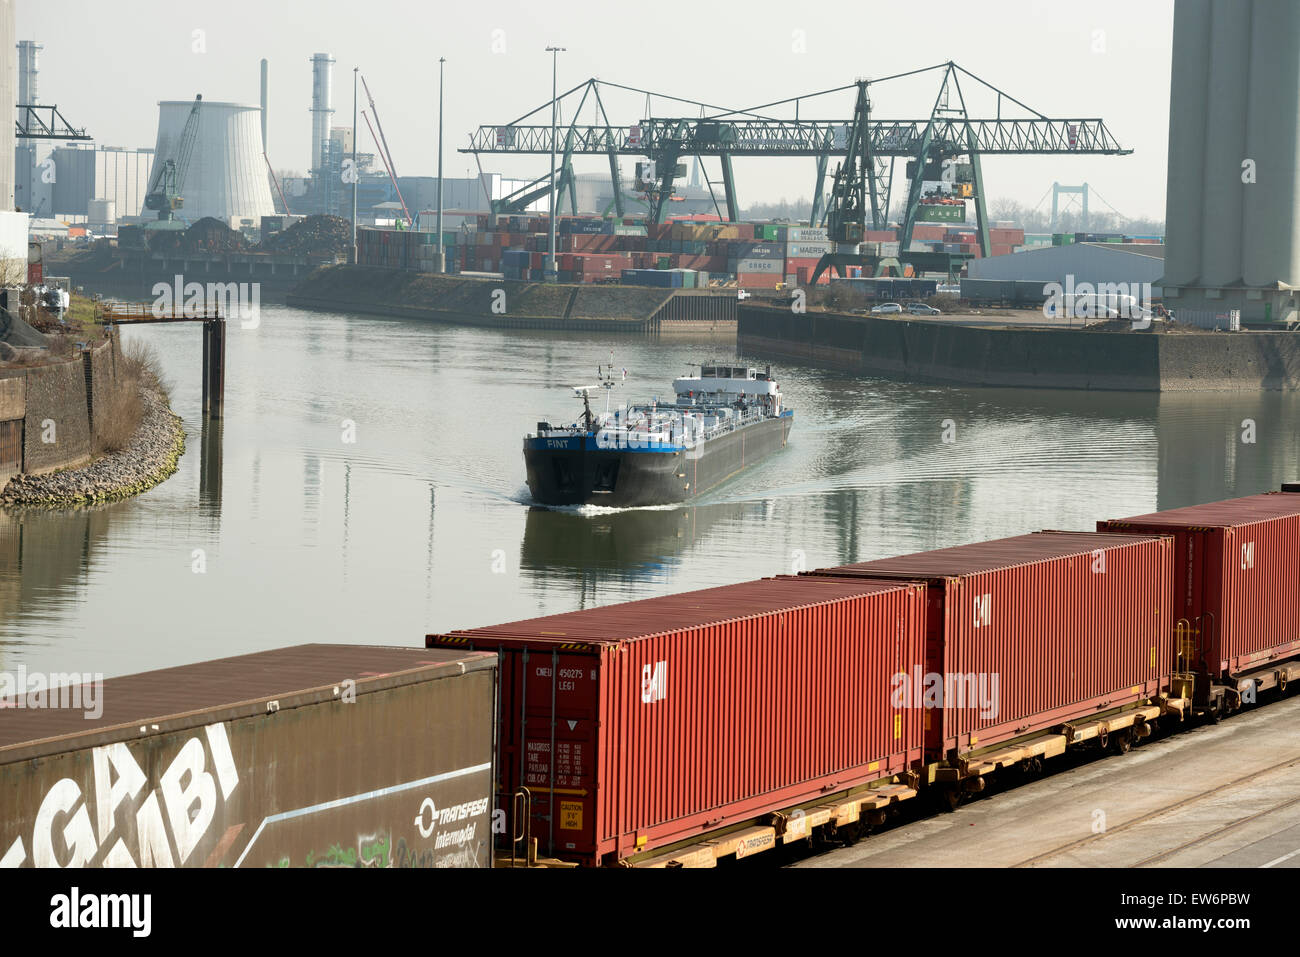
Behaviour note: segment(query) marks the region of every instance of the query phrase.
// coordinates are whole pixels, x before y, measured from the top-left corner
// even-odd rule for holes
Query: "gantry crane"
[[[145,199],[145,208],[158,212],[157,221],[171,223],[175,218],[175,211],[184,207],[184,201],[182,193],[197,135],[197,130],[202,97],[200,93],[195,99],[173,154],[160,163],[156,163],[150,186]]]
[[[608,155],[615,189],[616,215],[622,215],[617,156],[646,157],[653,162],[654,181],[644,185],[652,222],[662,222],[685,156],[720,158],[726,213],[722,218],[734,221],[739,216],[732,162],[737,156],[810,157],[817,161],[811,226],[824,223],[835,233],[848,237],[887,224],[895,160],[907,160],[908,197],[900,233],[900,259],[924,268],[937,268],[943,255],[909,250],[917,221],[965,222],[965,200],[975,204],[979,244],[985,256],[990,252],[980,157],[988,155],[1064,154],[1069,155],[1128,155],[1100,118],[1053,119],[1029,107],[951,61],[938,65],[738,110],[590,79],[506,125],[478,127],[463,153],[550,155],[552,127],[526,120],[583,90],[580,104],[556,136],[564,136],[561,175],[571,180],[570,160],[575,155]],[[913,120],[872,119],[871,85],[943,70],[941,89],[929,118]],[[698,107],[713,112],[697,117],[651,118],[619,127],[609,123],[599,89],[625,90]],[[849,90],[856,91],[851,120],[800,119],[800,102]],[[966,76],[997,95],[994,116],[978,119],[969,115],[959,76]],[[582,105],[592,93],[600,111],[597,123],[579,123]],[[830,159],[840,157],[825,211],[822,202]],[[771,116],[768,111],[793,105],[794,119]],[[853,239],[845,238],[838,255],[852,258]],[[1027,116],[1003,116],[1004,104],[1016,107]]]

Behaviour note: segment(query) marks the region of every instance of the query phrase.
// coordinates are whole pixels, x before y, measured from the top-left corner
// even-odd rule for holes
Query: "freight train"
[[[816,837],[851,840],[883,822],[905,801],[924,796],[952,809],[1000,772],[1041,770],[1043,762],[1080,746],[1125,752],[1157,729],[1169,731],[1197,718],[1216,721],[1269,693],[1284,694],[1300,676],[1300,494],[1284,491],[1099,523],[1095,532],[1045,532],[427,637],[426,647],[499,654],[496,772],[499,803],[512,809],[508,835],[554,858],[582,865],[705,866]]]

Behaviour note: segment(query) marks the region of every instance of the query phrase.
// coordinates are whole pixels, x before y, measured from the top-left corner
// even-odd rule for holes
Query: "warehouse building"
[[[153,149],[129,149],[101,146],[97,147],[59,146],[50,151],[48,164],[34,163],[26,169],[29,186],[26,209],[38,216],[56,216],[80,222],[88,220],[97,223],[114,222],[117,216],[135,216],[141,212],[148,189],[155,155]],[[104,218],[104,210],[113,210],[114,218]]]
[[[1156,244],[1074,243],[1066,245],[1039,248],[997,257],[971,260],[968,266],[968,275],[974,279],[1017,280],[1067,285],[1072,276],[1072,285],[1124,283],[1130,285],[1152,284],[1152,295],[1160,296],[1159,283],[1164,271],[1164,246]]]

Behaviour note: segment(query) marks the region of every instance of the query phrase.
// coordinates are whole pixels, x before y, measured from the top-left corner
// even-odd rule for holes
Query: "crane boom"
[[[184,200],[181,192],[188,170],[196,141],[199,113],[202,97],[200,93],[195,100],[173,154],[160,162],[156,162],[148,193],[145,200],[145,208],[158,212],[158,221],[172,221],[175,210],[183,207]]]
[[[401,203],[408,222],[412,221],[398,185],[394,162],[385,137],[375,102],[363,75],[361,75],[361,81],[367,97],[371,111],[375,120],[375,125],[378,129],[378,137],[375,137],[375,129],[371,129],[372,136],[375,140],[390,176],[394,188]]]

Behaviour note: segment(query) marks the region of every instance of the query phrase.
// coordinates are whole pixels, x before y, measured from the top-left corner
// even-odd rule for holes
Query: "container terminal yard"
[[[12,169],[0,178],[0,874],[22,868],[37,924],[106,928],[115,891],[144,889],[168,932],[201,875],[154,883],[155,868],[254,870],[269,886],[245,905],[280,922],[294,894],[281,870],[400,868],[527,871],[567,900],[626,871],[697,870],[712,886],[854,894],[844,869],[892,869],[867,878],[883,907],[935,922],[908,882],[959,867],[1030,914],[1067,903],[1082,930],[1158,914],[1159,928],[1231,931],[1274,924],[1286,909],[1250,889],[1300,864],[1300,740],[1295,732],[1300,675],[1300,299],[1300,7],[1275,0],[1159,0],[1138,11],[1100,0],[1091,33],[1060,12],[1007,0],[1000,27],[866,55],[832,29],[794,24],[772,43],[707,11],[654,62],[607,46],[630,14],[539,20],[537,12],[403,11],[381,0],[364,17],[420,39],[418,55],[380,42],[327,0],[306,36],[287,9],[209,8],[199,27],[154,0],[158,58],[87,84],[91,32],[124,49],[139,41],[99,12],[70,27],[67,3],[0,0],[0,94],[13,100]],[[315,897],[341,916],[427,907],[428,885],[358,876]],[[734,70],[692,38],[726,28],[747,52]],[[783,416],[779,449],[746,430],[762,398]],[[650,469],[669,504],[613,508]],[[1073,35],[1090,58],[1057,76],[1055,43]],[[65,876],[72,867],[135,874],[121,885]],[[721,456],[697,490],[705,450]]]

